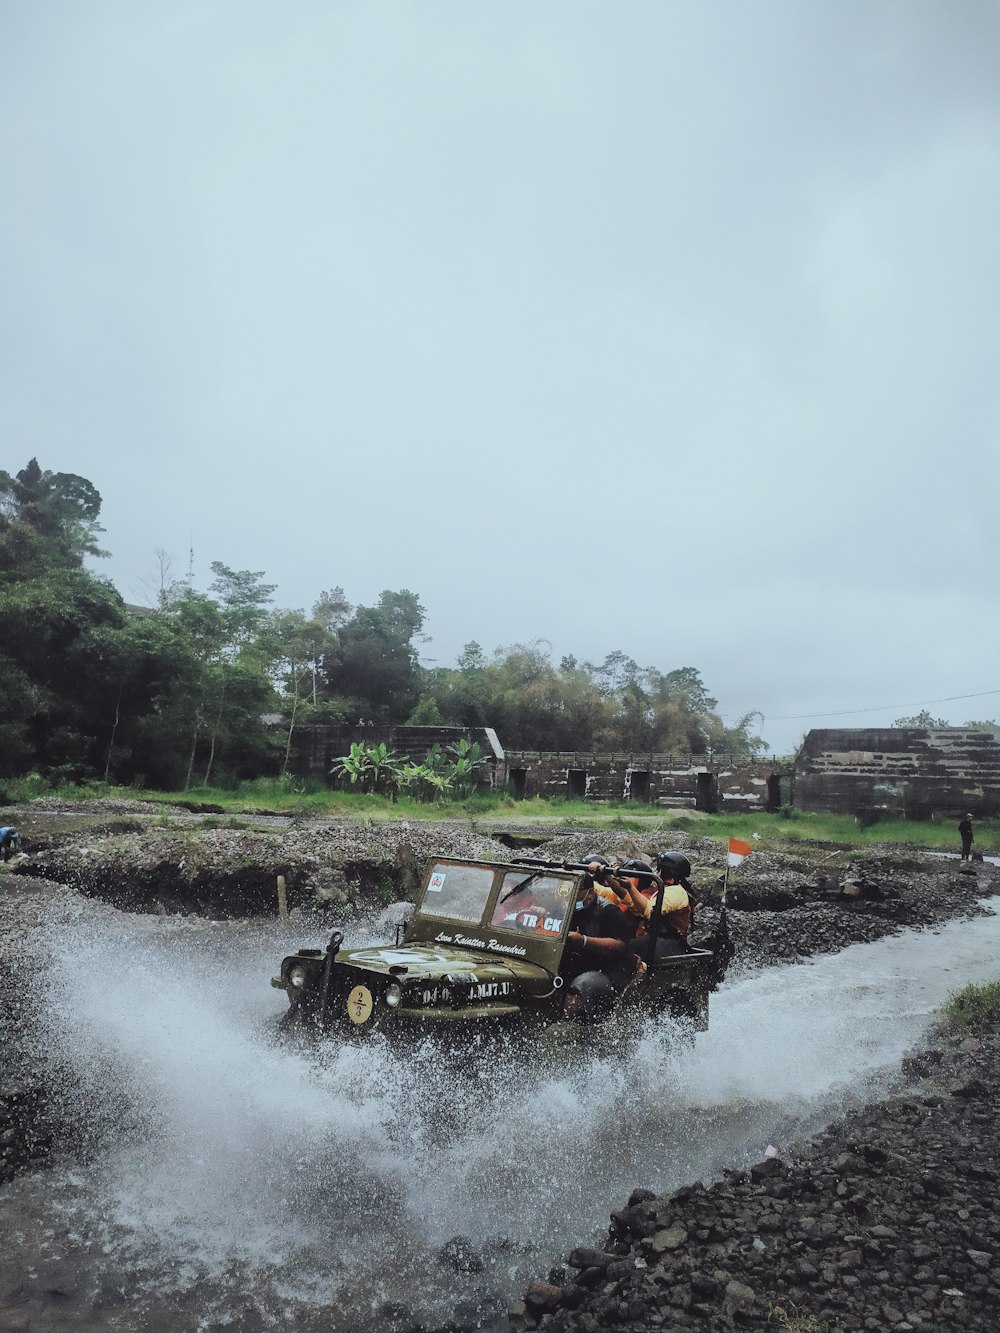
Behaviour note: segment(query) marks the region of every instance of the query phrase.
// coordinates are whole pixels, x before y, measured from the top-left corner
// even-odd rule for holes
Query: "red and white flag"
[[[753,849],[751,845],[744,841],[732,837],[729,839],[728,858],[728,866],[733,867],[738,866],[746,857],[750,855]]]

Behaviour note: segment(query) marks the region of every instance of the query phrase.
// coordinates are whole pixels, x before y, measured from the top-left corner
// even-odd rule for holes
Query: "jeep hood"
[[[430,943],[415,943],[402,946],[384,946],[361,949],[342,949],[337,956],[337,964],[373,973],[394,975],[403,983],[410,981],[428,982],[447,978],[457,981],[482,982],[515,980],[526,993],[542,993],[552,989],[552,977],[543,967],[521,960],[498,958],[486,953],[480,954],[464,949]]]

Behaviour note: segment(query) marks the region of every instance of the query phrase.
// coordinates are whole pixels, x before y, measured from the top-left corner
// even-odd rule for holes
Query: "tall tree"
[[[0,568],[16,577],[34,577],[53,564],[71,568],[81,567],[85,555],[102,555],[96,539],[103,530],[98,523],[102,497],[90,481],[77,475],[43,470],[34,457],[14,477],[0,469]]]
[[[415,640],[421,634],[426,614],[416,595],[406,589],[398,591],[383,590],[375,607],[358,606],[340,632],[339,662],[329,671],[329,687],[335,695],[356,703],[359,709],[381,721],[402,723],[411,713],[419,700],[420,686]]]

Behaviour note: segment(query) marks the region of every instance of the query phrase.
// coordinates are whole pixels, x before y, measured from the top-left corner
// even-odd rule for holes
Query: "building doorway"
[[[707,771],[697,773],[696,809],[708,813],[716,813],[718,805],[718,791],[717,780],[713,772]]]
[[[572,799],[586,799],[587,779],[587,770],[569,769],[567,779],[567,795]]]

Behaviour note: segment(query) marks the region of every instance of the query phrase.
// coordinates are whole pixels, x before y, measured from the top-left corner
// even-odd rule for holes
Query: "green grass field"
[[[243,783],[233,790],[207,787],[171,792],[109,787],[98,784],[52,789],[38,779],[4,784],[7,803],[16,804],[53,795],[76,800],[104,797],[143,799],[161,803],[216,807],[228,815],[250,815],[268,812],[304,817],[353,819],[452,820],[488,825],[500,823],[536,825],[553,830],[581,827],[618,829],[644,836],[685,832],[697,836],[755,838],[762,846],[818,842],[861,847],[887,843],[956,852],[960,841],[952,819],[938,823],[892,819],[861,828],[851,817],[791,812],[711,815],[689,809],[667,810],[635,803],[616,804],[541,798],[517,800],[502,794],[481,794],[462,800],[446,800],[430,804],[402,798],[395,803],[386,797],[335,790],[310,781],[264,779]],[[1000,822],[982,822],[975,825],[975,848],[988,855],[1000,852]]]

